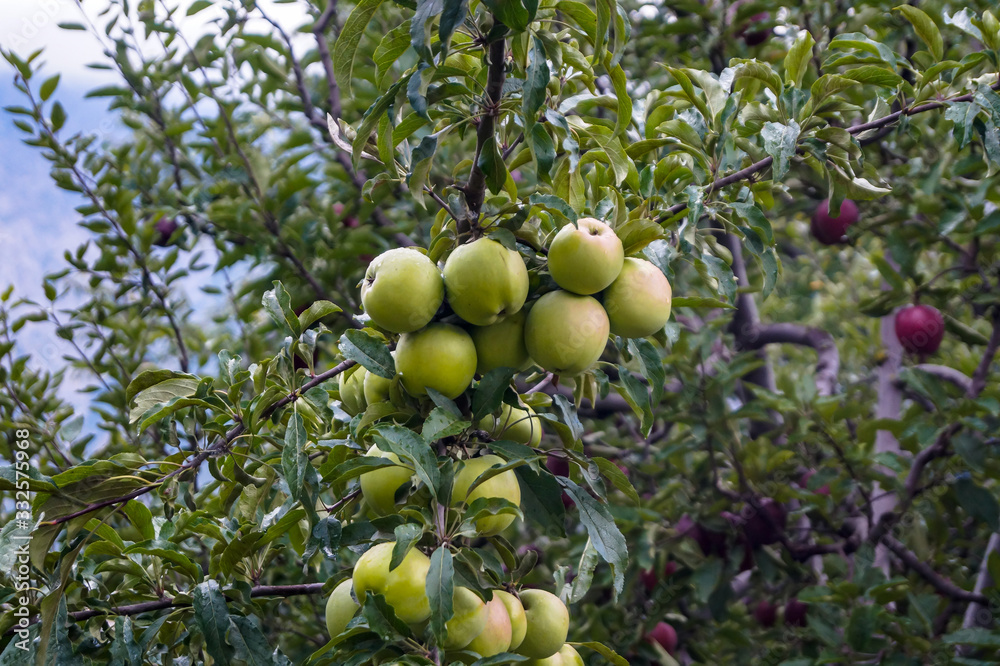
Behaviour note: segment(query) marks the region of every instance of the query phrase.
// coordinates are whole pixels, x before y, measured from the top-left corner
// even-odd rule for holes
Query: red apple
[[[925,305],[914,305],[900,309],[895,316],[895,325],[897,338],[903,347],[909,352],[921,355],[927,355],[936,351],[939,347],[944,335],[944,321],[941,313],[935,308]]]
[[[642,570],[640,572],[640,579],[648,591],[655,589],[659,582],[660,578],[656,574],[655,566],[654,568]],[[669,579],[677,570],[677,563],[669,560],[665,565],[663,571],[663,579]]]
[[[744,530],[748,543],[752,547],[777,543],[780,539],[787,525],[787,512],[782,504],[766,497],[760,502],[758,507],[746,506],[746,515],[744,526]]]
[[[758,30],[750,29],[756,24],[764,23],[770,19],[770,14],[767,12],[762,12],[749,17],[743,28],[737,34],[741,36],[747,46],[756,46],[762,44],[771,36],[772,32],[770,28],[766,28]]]
[[[784,621],[786,625],[803,627],[806,626],[806,617],[808,609],[808,604],[800,601],[796,598],[792,598],[787,603],[784,610]]]
[[[678,642],[677,634],[674,628],[670,625],[664,622],[660,622],[645,636],[648,641],[657,643],[665,650],[672,655],[676,649]]]
[[[569,477],[570,471],[569,460],[564,456],[559,456],[552,454],[548,454],[546,459],[545,466],[550,472],[556,476],[565,477]]]
[[[179,226],[175,220],[171,218],[164,217],[158,220],[154,226],[154,237],[153,244],[160,247],[166,247],[170,245],[170,239],[177,230]]]
[[[816,469],[811,469],[802,474],[798,484],[803,490],[808,490],[808,482],[816,473]],[[830,489],[829,484],[825,484],[812,492],[816,494],[825,495],[830,495]]]
[[[769,628],[774,626],[776,622],[778,606],[767,601],[760,601],[754,609],[753,612],[754,617],[761,626]]]
[[[841,204],[839,217],[832,217],[829,210],[829,198],[820,203],[814,213],[811,223],[811,230],[814,237],[823,244],[832,245],[843,242],[847,229],[859,220],[859,211],[857,206],[853,201],[844,200]]]

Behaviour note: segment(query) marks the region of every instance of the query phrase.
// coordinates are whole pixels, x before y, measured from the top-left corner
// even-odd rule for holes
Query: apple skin
[[[648,633],[646,637],[649,641],[657,643],[669,654],[673,655],[676,649],[678,643],[678,639],[676,631],[672,626],[664,622],[660,622]]]
[[[640,571],[640,579],[648,592],[652,592],[656,588],[659,583],[660,579],[657,575],[655,568]],[[667,561],[663,570],[663,580],[668,579],[677,571],[677,564],[672,561]]]
[[[511,631],[511,638],[508,650],[516,650],[522,643],[526,634],[527,628],[527,620],[524,609],[519,599],[513,595],[503,590],[494,590],[494,597],[499,599],[503,604],[510,619]]]
[[[520,486],[513,470],[507,470],[480,484],[470,494],[469,489],[478,477],[488,469],[494,466],[507,464],[501,457],[492,454],[465,461],[455,476],[452,495],[452,503],[456,506],[464,501],[468,504],[479,498],[502,498],[520,506],[521,498]],[[515,516],[508,514],[482,517],[476,521],[476,528],[481,536],[495,536],[508,527],[514,520]]]
[[[834,245],[843,242],[847,229],[859,220],[859,210],[856,204],[850,200],[844,200],[841,205],[839,216],[835,217],[831,216],[829,210],[830,200],[826,199],[820,203],[814,212],[811,222],[811,233],[821,243],[827,245]]]
[[[411,469],[403,465],[401,459],[394,453],[381,451],[377,445],[372,445],[365,455],[377,458],[385,458],[394,461],[398,466],[380,468],[360,475],[359,482],[363,497],[372,511],[378,515],[383,516],[395,513],[395,496],[400,487],[409,481],[413,473]]]
[[[750,506],[746,507],[747,516],[743,526],[747,541],[751,547],[773,544],[779,541],[787,526],[787,511],[781,503],[769,498],[761,500],[759,509]]]
[[[391,401],[391,392],[390,392],[392,381],[381,376],[371,372],[367,372],[363,381],[363,396],[366,403],[370,405],[380,402]]]
[[[817,473],[815,469],[810,469],[803,473],[799,481],[799,486],[804,490],[809,490],[809,480]],[[825,484],[813,491],[816,494],[830,496],[830,488],[829,484]]]
[[[808,604],[800,601],[796,598],[792,598],[786,604],[784,611],[784,621],[787,626],[794,626],[805,627],[807,624],[807,618]]]
[[[570,644],[564,644],[557,653],[547,658],[539,659],[532,659],[522,663],[526,666],[585,666],[583,661],[578,652]]]
[[[582,295],[594,294],[608,287],[618,276],[624,262],[624,253],[622,243],[612,228],[603,222],[594,218],[580,218],[575,225],[571,223],[562,227],[551,242],[548,251],[548,268],[552,277],[561,288]]]
[[[568,478],[570,474],[570,467],[568,458],[564,455],[556,455],[549,453],[546,458],[545,466],[548,471],[557,476]]]
[[[944,333],[944,322],[942,314],[937,309],[927,305],[914,305],[900,309],[895,316],[895,328],[897,337],[901,345],[909,352],[921,355],[928,355],[937,351],[943,339]]]
[[[669,319],[671,310],[672,290],[668,280],[658,268],[650,262],[642,259],[627,258],[620,274],[604,293],[603,302],[609,318],[611,333],[628,338],[638,338],[650,336],[662,329]]]
[[[776,623],[778,606],[767,601],[760,601],[754,609],[753,614],[756,621],[763,627],[768,628],[773,627]]]
[[[724,557],[726,553],[726,534],[709,529],[703,525],[694,523],[689,516],[685,515],[678,522],[676,526],[679,535],[692,538],[698,545],[704,556],[711,556]]]
[[[447,635],[441,647],[447,650],[463,649],[486,629],[488,617],[486,604],[471,590],[465,587],[455,587],[453,595],[453,617],[446,623]]]
[[[489,415],[479,422],[478,427],[486,431],[495,439],[509,440],[533,447],[539,447],[542,434],[541,420],[530,406],[523,408],[513,407],[504,402],[501,406],[501,412],[499,416]]]
[[[361,298],[365,311],[378,326],[391,332],[400,333],[415,331],[424,327],[431,321],[444,300],[444,283],[438,268],[430,258],[416,250],[405,248],[396,248],[380,254],[368,266],[361,288]]]
[[[383,595],[399,619],[408,624],[418,624],[428,619],[431,613],[428,599],[426,595],[426,581],[430,565],[430,559],[416,548],[410,550],[396,569],[389,571],[394,542],[379,543],[364,553],[355,566],[353,577],[354,590],[359,602],[363,604],[367,592],[371,591]]]
[[[410,395],[421,397],[426,395],[428,387],[433,388],[451,399],[457,398],[470,386],[475,374],[477,361],[474,343],[468,333],[454,325],[434,323],[419,331],[401,335],[395,353],[397,372],[402,375],[402,383]]]
[[[527,621],[527,629],[525,637],[517,649],[516,653],[536,659],[544,659],[558,653],[567,639],[569,625],[569,613],[564,603],[555,595],[543,590],[530,589],[521,591],[520,598]]]
[[[518,252],[509,250],[497,241],[487,238],[481,238],[473,242],[458,246],[447,259],[442,273],[448,302],[455,313],[464,320],[476,326],[489,326],[501,320],[504,316],[516,313],[523,307],[528,291],[528,272]]]
[[[164,217],[158,220],[154,225],[154,236],[153,245],[160,247],[168,247],[171,245],[170,240],[174,233],[178,230],[179,226],[175,220],[171,218]]]
[[[512,628],[511,619],[504,602],[495,590],[493,599],[486,603],[486,620],[484,629],[467,645],[466,649],[474,652],[484,658],[493,656],[507,651],[511,647],[512,637]]]
[[[542,295],[530,310],[525,327],[525,342],[530,356],[539,365],[547,371],[566,376],[576,376],[586,371],[598,361],[605,348],[610,330],[608,315],[597,300],[589,296],[576,295],[566,291],[555,291]]]
[[[330,638],[332,639],[343,633],[347,626],[358,610],[359,606],[352,596],[353,582],[350,578],[339,583],[331,594],[325,608],[325,614],[326,624]]]
[[[343,373],[339,376],[340,399],[343,408],[349,415],[354,416],[364,411],[367,405],[364,389],[364,384],[368,371],[362,366],[358,366]]]
[[[524,343],[524,329],[527,316],[527,312],[523,309],[518,312],[507,316],[490,326],[472,327],[469,332],[475,345],[477,357],[477,373],[483,376],[491,370],[501,367],[508,367],[518,370],[526,370],[532,363]]]

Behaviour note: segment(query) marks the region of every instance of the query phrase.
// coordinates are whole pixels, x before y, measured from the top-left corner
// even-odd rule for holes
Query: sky
[[[80,219],[74,208],[82,203],[79,195],[58,189],[49,177],[49,166],[38,149],[22,144],[23,133],[13,125],[14,116],[0,109],[0,292],[13,283],[16,296],[43,300],[42,282],[45,275],[67,267],[62,255],[68,249],[76,249],[88,236],[88,232],[77,225]],[[82,22],[83,12],[94,19],[107,5],[107,0],[83,0],[82,5],[75,0],[0,0],[0,46],[23,57],[44,48],[40,61],[46,63],[34,86],[53,74],[62,74],[55,96],[69,113],[63,134],[79,132],[97,134],[100,141],[112,141],[124,135],[114,114],[107,111],[107,99],[85,100],[85,92],[112,81],[110,72],[88,68],[86,64],[104,61],[103,49],[90,32],[62,30],[57,24],[68,22]],[[56,369],[65,364],[61,357],[70,351],[66,343],[55,336],[52,327],[35,326],[31,335],[18,340],[18,350],[32,354],[34,367]],[[259,0],[259,4],[289,32],[305,22],[302,5],[274,4],[273,0]],[[14,69],[0,59],[0,107],[24,104],[23,96],[14,88]],[[203,34],[205,22],[219,14],[218,10],[208,9],[180,24],[193,41]],[[75,392],[92,380],[82,376],[70,376],[63,396],[79,407],[87,406],[87,396]],[[274,29],[261,20],[251,28],[262,33]],[[183,16],[190,0],[169,3],[182,5],[176,16]],[[190,288],[187,294],[196,298],[200,293]],[[233,0],[215,0],[220,7]]]

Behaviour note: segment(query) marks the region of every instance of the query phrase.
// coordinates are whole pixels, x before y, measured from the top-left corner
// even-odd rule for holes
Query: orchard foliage
[[[982,664],[1000,661],[994,614],[1000,581],[998,474],[1000,303],[1000,20],[986,0],[957,3],[671,0],[641,6],[629,0],[383,0],[297,2],[309,18],[303,26],[283,25],[254,2],[84,2],[85,20],[62,28],[88,31],[105,46],[114,83],[91,91],[119,116],[128,138],[69,132],[57,74],[44,69],[44,53],[3,49],[23,98],[7,115],[50,165],[54,185],[79,195],[79,223],[92,234],[45,283],[41,300],[4,290],[0,307],[0,417],[6,432],[30,432],[31,590],[15,589],[19,505],[0,507],[2,663],[272,663],[363,664],[524,663],[524,656],[445,652],[459,586],[488,601],[495,590],[546,589],[569,606],[569,642],[588,664]],[[545,255],[559,228],[590,216],[611,225],[627,256],[647,259],[668,278],[674,295],[672,320],[647,339],[611,336],[600,360],[577,377],[557,377],[536,368],[486,371],[456,398],[410,395],[394,371],[397,336],[362,314],[359,285],[373,256],[414,244],[441,266],[458,247],[485,236],[520,254],[529,272],[530,300],[554,288]],[[389,542],[395,562],[410,554],[429,557],[427,623],[404,623],[384,594],[369,593],[344,633],[328,636],[323,608],[370,545]],[[451,505],[459,463],[477,448],[489,449],[519,481],[520,502],[488,497]],[[68,371],[88,378],[89,409],[80,412],[65,400],[66,374],[26,356],[16,341],[44,334],[62,339]],[[897,310],[917,303],[940,311],[926,337],[944,337],[937,350],[896,338]],[[372,511],[359,479],[402,464],[414,471],[385,511]],[[505,433],[496,422],[529,407],[537,413],[542,440]],[[859,209],[845,236],[810,237],[813,213],[834,217]],[[349,380],[362,372],[389,383],[388,400],[363,400]],[[2,487],[13,494],[19,480],[13,433],[3,448]],[[215,18],[199,34],[177,28],[183,16]],[[482,521],[510,516],[514,526],[486,537]],[[28,608],[27,654],[16,644],[21,608]]]

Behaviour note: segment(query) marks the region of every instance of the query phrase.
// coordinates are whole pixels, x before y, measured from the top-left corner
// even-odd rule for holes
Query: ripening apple
[[[919,304],[902,308],[895,315],[895,331],[900,344],[909,352],[921,355],[928,355],[937,351],[943,339],[944,333],[944,321],[941,312],[931,306]]]
[[[826,245],[833,245],[843,242],[848,228],[856,223],[859,218],[859,210],[856,204],[850,200],[844,200],[841,204],[839,215],[835,217],[831,215],[829,210],[830,200],[826,199],[817,207],[811,220],[811,232],[816,239]]]
[[[652,335],[662,329],[669,319],[671,308],[672,291],[669,282],[663,273],[652,263],[643,259],[631,258],[626,259],[619,276],[604,293],[603,301],[610,323],[610,331],[616,335],[628,338],[639,338]]]
[[[461,649],[466,647],[469,643],[483,632],[487,625],[488,615],[485,602],[469,588],[459,586],[454,589],[453,596],[453,617],[446,622],[447,635],[441,646],[446,650]]]
[[[520,598],[527,621],[527,630],[524,639],[517,649],[517,653],[536,659],[544,659],[558,653],[567,639],[569,625],[569,613],[564,603],[555,595],[543,590],[530,589],[521,591]]]
[[[424,327],[431,321],[444,299],[444,283],[438,268],[430,258],[416,250],[408,248],[397,248],[386,251],[371,261],[362,282],[361,295],[364,310],[379,327],[398,333],[415,331]]]
[[[511,619],[504,602],[495,590],[493,599],[486,603],[486,622],[484,628],[465,648],[478,654],[483,658],[493,656],[507,651],[511,647],[512,637],[512,628]]]
[[[667,653],[672,655],[676,649],[678,643],[678,639],[676,631],[672,626],[664,622],[660,622],[646,636],[647,640],[659,644]]]
[[[364,411],[367,406],[364,391],[364,386],[367,370],[362,366],[355,366],[340,374],[339,381],[340,400],[344,409],[349,415],[354,416]]]
[[[542,433],[541,420],[530,406],[525,405],[523,409],[519,407],[512,407],[506,403],[502,403],[499,415],[489,415],[480,421],[478,426],[487,432],[495,439],[501,439],[513,441],[533,447],[539,447]]]
[[[367,372],[363,380],[363,396],[366,403],[370,405],[382,402],[391,401],[391,390],[392,380],[383,377],[372,372]]]
[[[494,597],[499,599],[503,604],[510,619],[511,629],[511,638],[508,650],[514,650],[518,648],[523,641],[527,630],[527,621],[524,609],[519,599],[512,594],[502,590],[495,590]]]
[[[582,658],[572,645],[564,644],[557,653],[549,657],[541,659],[532,659],[522,663],[526,666],[585,666]]]
[[[502,498],[519,506],[521,501],[520,487],[515,472],[509,469],[485,481],[469,492],[470,488],[479,476],[492,467],[507,464],[501,457],[492,454],[464,461],[455,477],[452,496],[452,505],[457,505],[464,501],[467,505],[480,498]],[[483,516],[476,521],[476,528],[481,536],[495,536],[508,527],[516,517],[510,514],[491,515]]]
[[[167,247],[171,244],[170,241],[172,237],[177,231],[179,226],[173,218],[162,217],[154,224],[154,236],[153,245],[160,247]]]
[[[798,626],[803,627],[807,625],[807,614],[809,605],[795,598],[791,598],[786,604],[784,611],[784,621],[787,626]]]
[[[759,508],[746,507],[747,515],[744,524],[744,532],[749,543],[752,547],[777,543],[781,538],[787,526],[787,511],[781,503],[769,498],[760,501]]]
[[[505,316],[518,312],[524,304],[528,291],[528,272],[518,252],[508,249],[498,242],[488,238],[481,238],[473,242],[458,246],[447,259],[442,273],[448,302],[454,312],[464,320],[476,326],[488,326],[494,324]]]
[[[532,359],[545,370],[561,375],[572,376],[579,375],[590,368],[598,361],[606,346],[610,327],[608,316],[604,309],[596,299],[559,290],[548,293],[539,298],[529,312],[525,327],[525,340],[527,349]]]
[[[765,600],[763,600],[758,603],[753,612],[754,617],[761,626],[767,628],[773,627],[776,623],[778,606]]]
[[[325,614],[326,624],[330,638],[332,639],[343,633],[347,626],[358,610],[359,606],[352,596],[353,583],[352,579],[348,578],[337,585],[329,598],[325,608]]]
[[[391,571],[389,570],[394,542],[385,542],[374,546],[363,554],[355,566],[353,576],[354,591],[360,604],[364,603],[367,592],[371,591],[382,595],[393,609],[397,617],[408,624],[418,624],[430,618],[430,607],[426,592],[426,580],[430,565],[430,559],[415,547],[408,551],[400,565]]]
[[[594,294],[604,289],[614,281],[622,269],[624,254],[622,243],[612,228],[603,222],[594,218],[580,218],[575,225],[571,223],[562,227],[550,244],[548,252],[548,268],[552,277],[561,288],[582,295]]]
[[[524,329],[527,313],[524,309],[507,316],[490,326],[472,327],[470,333],[476,348],[477,360],[477,373],[484,375],[491,370],[501,367],[508,367],[518,370],[524,370],[532,364],[524,343]]]
[[[395,513],[396,494],[403,485],[410,481],[413,471],[404,465],[399,457],[394,453],[381,451],[377,445],[372,445],[365,455],[374,458],[384,458],[393,461],[397,465],[379,468],[361,475],[359,479],[362,494],[369,507],[377,514],[383,516]]]
[[[469,334],[457,327],[449,324],[434,323],[418,331],[401,335],[395,353],[397,372],[401,374],[401,381],[409,394],[417,397],[426,396],[428,386],[452,399],[457,398],[470,386],[475,374],[477,363],[475,346]]]

